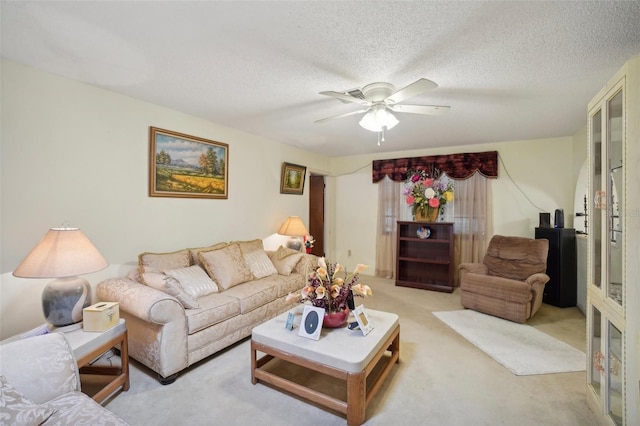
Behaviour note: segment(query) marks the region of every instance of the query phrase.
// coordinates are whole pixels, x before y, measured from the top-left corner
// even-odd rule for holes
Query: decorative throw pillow
[[[239,284],[253,279],[252,273],[243,256],[238,244],[234,243],[223,248],[211,251],[201,252],[199,254],[200,261],[209,275],[218,285],[221,289],[225,290]]]
[[[189,250],[186,249],[169,253],[152,253],[146,252],[139,255],[138,258],[139,270],[141,275],[145,272],[154,272],[160,270],[183,268],[191,265]]]
[[[257,279],[263,278],[271,275],[278,274],[278,271],[273,264],[264,250],[260,249],[248,253],[244,253],[244,257],[254,277]]]
[[[191,264],[194,265],[202,266],[199,261],[198,254],[203,251],[209,251],[218,249],[223,248],[230,243],[222,242],[217,244],[207,247],[193,248],[188,249],[190,253],[191,259]]]
[[[57,411],[55,408],[36,404],[21,393],[12,386],[3,375],[0,375],[0,393],[1,397],[0,406],[2,409],[1,419],[3,424],[18,425],[39,425],[45,422],[51,415]]]
[[[151,272],[146,272],[142,274],[142,279],[145,284],[151,287],[164,292],[174,297],[182,304],[185,309],[196,309],[201,308],[195,298],[183,290],[179,282],[174,278],[161,273]]]
[[[249,252],[261,249],[263,249],[263,243],[261,239],[253,239],[255,240],[241,241],[233,241],[232,243],[238,244],[243,254]]]
[[[258,279],[278,273],[278,272],[264,250],[262,240],[256,238],[256,240],[241,242],[237,242],[243,254],[244,258],[250,269],[254,277]]]
[[[302,258],[295,266],[292,271],[292,273],[298,273],[303,274],[306,278],[309,273],[317,269],[319,265],[318,264],[318,257],[312,254],[308,254],[304,253]]]
[[[284,275],[290,275],[293,269],[304,254],[300,252],[280,246],[275,252],[269,252],[268,254],[271,261],[277,270],[279,274]]]
[[[166,275],[174,278],[178,281],[185,292],[196,298],[215,292],[219,291],[218,286],[200,266],[195,265],[186,268],[166,270],[164,272]]]
[[[139,267],[135,267],[137,268],[133,268],[127,273],[126,278],[132,280],[136,282],[142,283],[142,280]]]

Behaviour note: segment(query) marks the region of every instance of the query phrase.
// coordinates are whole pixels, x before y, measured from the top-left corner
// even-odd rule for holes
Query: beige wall
[[[571,137],[389,153],[384,155],[329,158],[243,133],[205,120],[9,62],[2,61],[1,87],[0,256],[0,340],[43,323],[39,296],[47,280],[16,279],[10,273],[51,226],[60,226],[63,221],[82,228],[111,264],[106,270],[86,276],[93,285],[105,278],[124,274],[134,265],[138,254],[144,251],[167,251],[232,239],[264,238],[273,234],[288,215],[308,216],[308,190],[301,196],[279,194],[280,167],[283,161],[306,165],[310,171],[327,175],[326,249],[329,258],[352,268],[358,263],[370,264],[369,274],[375,269],[375,234],[377,202],[377,186],[371,183],[371,160],[376,159],[475,151],[498,150],[513,183],[500,163],[499,178],[493,182],[495,233],[530,236],[538,222],[538,210],[528,202],[516,185],[539,207],[550,212],[560,207],[565,209],[566,225],[572,224],[576,159],[583,154]],[[229,144],[229,200],[198,200],[148,197],[148,126],[156,126]]]
[[[281,165],[283,161],[306,165],[314,171],[328,171],[329,158],[239,132],[205,120],[9,62],[2,61],[1,132],[0,255],[2,275],[0,285],[0,339],[43,323],[39,296],[48,279],[17,279],[10,274],[50,227],[59,226],[65,221],[82,229],[104,255],[111,266],[107,270],[86,277],[95,285],[100,279],[127,271],[142,251],[169,251],[227,240],[265,237],[273,234],[288,215],[308,216],[307,188],[304,196],[279,194]],[[229,198],[222,200],[148,197],[149,126],[156,126],[229,144]]]

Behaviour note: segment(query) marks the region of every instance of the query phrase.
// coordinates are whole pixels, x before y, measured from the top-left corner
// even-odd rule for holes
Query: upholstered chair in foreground
[[[463,307],[523,324],[541,308],[545,284],[550,280],[546,270],[549,240],[495,235],[491,240],[482,263],[464,263],[459,266],[460,274],[461,303]]]
[[[80,391],[81,387],[79,372],[72,350],[63,334],[59,333],[52,333],[0,344],[0,425],[81,425],[104,426],[127,426],[125,422]]]

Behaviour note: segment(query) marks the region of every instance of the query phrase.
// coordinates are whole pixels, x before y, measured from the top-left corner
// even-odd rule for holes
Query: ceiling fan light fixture
[[[396,126],[399,122],[399,120],[389,111],[385,109],[384,112],[384,118],[382,118],[382,123],[385,123],[380,127],[384,127],[388,130],[389,130]]]
[[[388,130],[396,126],[399,122],[395,116],[389,111],[388,111],[384,105],[374,105],[364,116],[359,123],[360,126],[372,132],[380,132],[384,127]]]
[[[369,110],[363,117],[359,122],[359,125],[365,129],[374,132],[379,132],[381,129],[375,118],[375,113],[373,110]]]

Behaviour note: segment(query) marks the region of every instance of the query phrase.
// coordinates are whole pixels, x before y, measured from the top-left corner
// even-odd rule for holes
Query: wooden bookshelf
[[[453,223],[447,222],[412,222],[398,221],[396,264],[396,286],[401,286],[448,292],[452,292],[454,288],[454,273],[453,269],[454,247]],[[418,231],[426,228],[431,232],[427,238],[422,231],[420,235],[424,238],[418,236]]]

